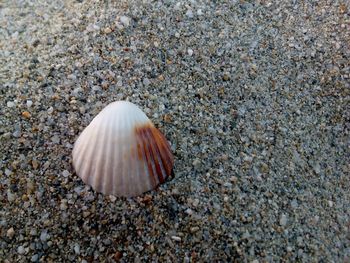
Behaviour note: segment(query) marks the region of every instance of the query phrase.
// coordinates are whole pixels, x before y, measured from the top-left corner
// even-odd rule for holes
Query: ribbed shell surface
[[[170,175],[173,165],[173,156],[169,145],[167,141],[160,131],[154,127],[154,126],[144,113],[135,105],[129,102],[123,101],[119,101],[110,104],[101,111],[84,130],[76,141],[73,151],[73,165],[77,173],[85,183],[91,186],[97,191],[106,194],[129,197],[139,195],[154,188],[159,184],[164,182],[166,177]]]

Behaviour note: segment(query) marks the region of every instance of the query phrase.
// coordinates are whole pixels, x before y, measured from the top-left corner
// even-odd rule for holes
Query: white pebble
[[[25,250],[23,246],[19,246],[17,249],[18,254],[22,255],[23,254],[25,253]]]
[[[193,18],[193,13],[191,9],[188,9],[186,13],[186,16],[190,18]]]
[[[66,177],[70,176],[70,173],[66,170],[64,170],[62,173],[63,178],[64,177]]]
[[[75,254],[79,255],[80,253],[80,248],[79,244],[75,244],[74,246],[74,250]]]
[[[41,232],[40,239],[43,243],[44,242],[48,240],[49,236],[47,232],[47,230],[45,230]]]
[[[143,84],[146,86],[149,86],[151,83],[149,79],[148,78],[144,78],[143,80]]]
[[[32,256],[31,259],[32,262],[37,262],[39,258],[39,256],[40,255],[36,254]]]
[[[197,10],[197,15],[200,16],[203,14],[202,10],[200,9]]]
[[[193,214],[193,210],[189,208],[185,210],[185,213],[189,215],[192,215]]]
[[[130,24],[130,18],[126,16],[121,16],[120,18],[120,22],[125,26],[123,27],[128,27]]]
[[[10,176],[12,173],[12,171],[6,168],[5,170],[5,174],[6,176]]]
[[[192,204],[193,204],[194,207],[197,207],[198,206],[200,201],[198,200],[200,199],[195,199]]]
[[[171,236],[171,238],[175,241],[176,241],[180,242],[181,240],[181,238],[177,236]]]
[[[47,111],[48,114],[52,114],[54,110],[53,107],[50,107]]]
[[[9,190],[7,192],[7,198],[9,202],[13,202],[16,198],[16,195],[14,194]]]
[[[60,139],[57,135],[53,135],[55,136],[51,137],[51,141],[55,144],[59,144],[60,143]]]
[[[30,100],[27,100],[26,104],[27,108],[30,108],[33,104],[34,103]]]
[[[117,198],[115,196],[111,195],[109,197],[111,202],[115,202]]]
[[[189,56],[192,56],[193,54],[193,50],[192,49],[188,49],[187,52]]]
[[[284,214],[282,214],[280,218],[280,221],[279,222],[281,226],[285,226],[287,224],[287,220],[288,220],[286,215]]]
[[[14,102],[10,101],[7,102],[7,107],[11,108],[16,106],[16,104]]]

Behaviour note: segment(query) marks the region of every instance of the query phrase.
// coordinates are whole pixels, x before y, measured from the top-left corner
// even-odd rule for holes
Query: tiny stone
[[[80,253],[80,248],[79,244],[75,244],[74,246],[74,250],[75,254],[79,255]]]
[[[55,136],[51,137],[51,141],[55,144],[59,144],[60,142],[60,137],[59,139],[58,135],[53,135]]]
[[[48,114],[52,114],[54,110],[53,107],[50,107],[47,111]]]
[[[62,173],[62,176],[68,178],[66,177],[70,176],[70,173],[66,170],[65,169]]]
[[[193,204],[194,207],[197,207],[199,204],[199,199],[195,199],[192,204]]]
[[[7,238],[8,236],[11,240],[14,236],[15,234],[14,228],[12,226],[11,228],[7,230]]]
[[[7,192],[7,198],[9,202],[13,202],[16,198],[16,195],[14,194],[9,190]]]
[[[230,80],[230,75],[228,73],[224,73],[223,76],[223,80],[226,81]]]
[[[199,159],[195,159],[192,164],[195,168],[198,168],[200,166],[201,162]]]
[[[39,165],[38,161],[34,160],[32,160],[32,165],[34,169],[36,169],[40,166]]]
[[[188,49],[187,52],[189,56],[192,56],[193,54],[193,50],[192,49]]]
[[[7,102],[7,107],[11,108],[16,106],[16,104],[14,102],[10,101]]]
[[[32,236],[36,236],[37,234],[37,230],[34,228],[30,230],[30,235]]]
[[[193,214],[193,210],[192,210],[189,208],[185,210],[185,213],[189,215],[192,215]]]
[[[23,255],[25,252],[25,250],[23,246],[20,246],[17,248],[17,252],[21,255]]]
[[[66,199],[62,199],[61,201],[60,208],[62,210],[66,210],[68,208],[67,204],[67,200]]]
[[[106,34],[110,34],[112,31],[112,29],[108,27],[104,29],[104,33]]]
[[[130,18],[126,16],[121,16],[120,18],[120,22],[126,27],[128,27],[130,23]]]
[[[111,195],[109,197],[111,202],[115,202],[117,198],[115,196]]]
[[[48,230],[43,230],[45,231],[42,231],[40,236],[40,240],[43,242],[47,241],[49,237],[47,231]]]
[[[149,86],[151,83],[149,79],[148,78],[144,78],[143,80],[143,84],[146,86]]]
[[[298,206],[297,200],[293,199],[291,202],[291,207],[293,208],[297,208]]]
[[[39,258],[39,256],[40,255],[36,254],[32,256],[31,259],[32,262],[37,262]]]
[[[33,104],[34,103],[30,100],[27,100],[26,105],[29,109]]]
[[[279,222],[281,226],[285,226],[287,223],[287,216],[284,214],[282,214],[280,218],[280,221]]]
[[[202,10],[200,9],[197,10],[197,15],[200,16],[203,14]]]
[[[171,238],[175,241],[176,241],[180,242],[181,240],[181,238],[177,236],[171,236]]]
[[[14,132],[13,133],[12,135],[16,138],[19,138],[21,135],[21,131],[18,130]]]
[[[31,116],[31,115],[28,111],[24,111],[23,113],[22,111],[22,116],[25,118],[29,119]]]
[[[10,176],[12,173],[12,171],[6,168],[5,170],[5,174],[6,176]]]
[[[193,18],[193,13],[191,9],[188,9],[186,13],[186,16],[190,18]]]
[[[333,207],[333,203],[334,205],[333,201],[329,200],[328,203],[329,207]]]
[[[199,229],[199,227],[191,227],[190,230],[191,233],[194,233],[198,231]]]
[[[232,176],[230,179],[230,180],[232,183],[236,183],[238,180],[239,179],[235,176]]]

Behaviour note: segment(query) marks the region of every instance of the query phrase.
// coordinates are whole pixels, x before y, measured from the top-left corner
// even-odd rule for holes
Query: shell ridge
[[[138,136],[135,136],[137,140],[137,148],[139,164],[139,181],[143,181],[147,183],[146,189],[151,189],[153,186],[152,178],[147,166],[146,159],[146,154],[144,150],[142,137]],[[145,189],[141,189],[142,192]]]
[[[152,167],[148,149],[148,143],[147,138],[145,138],[144,132],[140,129],[139,128],[137,133],[140,138],[141,144],[142,142],[141,148],[143,151],[144,160],[147,167],[147,169],[151,183],[152,187],[155,187],[157,184],[155,176],[153,171],[153,167]]]
[[[129,135],[127,138],[122,138],[123,140],[122,148],[121,153],[122,154],[121,169],[122,173],[121,171],[122,176],[120,176],[121,180],[121,183],[122,195],[127,196],[128,196],[128,192],[130,187],[131,186],[127,183],[130,175],[129,164],[128,162],[129,158],[128,146],[129,147],[128,141],[130,141]],[[132,121],[131,118],[124,118],[124,125],[126,125],[127,129],[129,129],[131,121]]]
[[[83,165],[79,173],[84,182],[90,185],[91,185],[90,181],[91,181],[92,172],[92,168],[94,164],[94,160],[91,160],[93,156],[94,152],[94,148],[95,149],[98,142],[97,136],[93,136],[93,138],[86,143],[89,145],[89,149],[87,151],[87,156],[88,156],[85,160],[90,160],[92,161],[87,161],[85,168]],[[90,134],[88,133],[86,133],[85,136],[85,137]]]
[[[119,193],[120,189],[120,183],[119,185],[120,176],[117,175],[121,172],[117,170],[119,169],[120,151],[114,149],[112,150],[116,153],[112,156],[113,162],[112,177],[112,193],[117,194],[121,194]],[[115,142],[114,146],[113,148],[118,146],[121,142],[118,138],[121,136],[120,131],[114,131],[117,133],[114,138]],[[115,120],[116,126],[120,126],[121,120],[121,118],[115,118]]]
[[[113,185],[114,173],[114,166],[113,168],[114,163],[113,159],[114,153],[114,144],[112,139],[112,142],[109,142],[105,143],[105,147],[104,147],[107,154],[104,159],[103,172],[103,173],[107,178],[108,176],[107,181],[105,177],[105,179],[102,183],[102,187],[106,193],[112,193],[114,192],[110,189]],[[116,119],[117,118],[113,118],[109,124],[110,126],[107,134],[106,139],[110,140],[112,137],[114,133],[114,126]]]
[[[94,180],[93,186],[94,185],[96,191],[100,192],[104,192],[103,185],[103,180],[106,180],[108,176],[103,173],[103,169],[105,160],[105,156],[104,151],[105,153],[106,142],[108,138],[106,134],[109,128],[109,123],[107,123],[101,127],[101,134],[97,139],[98,143],[97,143],[95,152],[94,156],[95,164],[94,169],[92,172],[95,176],[91,179]]]
[[[74,146],[73,151],[73,165],[76,171],[78,171],[81,169],[81,165],[85,162],[81,161],[86,157],[86,152],[88,148],[89,145],[85,143],[83,143],[80,136],[79,137]]]
[[[159,130],[154,130],[153,132],[153,136],[156,137],[157,146],[159,147],[160,155],[166,171],[168,177],[170,175],[173,164],[173,156],[171,152],[170,151],[170,146],[167,141],[166,139]]]
[[[146,138],[148,139],[150,148],[151,150],[150,152],[152,157],[156,172],[158,179],[158,183],[163,183],[165,178],[164,178],[162,170],[163,170],[160,164],[162,162],[156,157],[158,156],[156,148],[157,148],[157,144],[156,141],[153,136],[152,131],[153,128],[146,130]]]

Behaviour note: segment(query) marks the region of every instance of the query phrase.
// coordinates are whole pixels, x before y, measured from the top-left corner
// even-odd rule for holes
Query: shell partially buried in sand
[[[137,106],[129,102],[123,101],[118,101],[110,104],[101,111],[84,130],[76,141],[73,151],[73,165],[77,173],[85,183],[91,186],[96,191],[112,195],[130,197],[139,195],[154,188],[165,180],[171,173],[173,167],[174,159],[169,144],[163,135]]]

